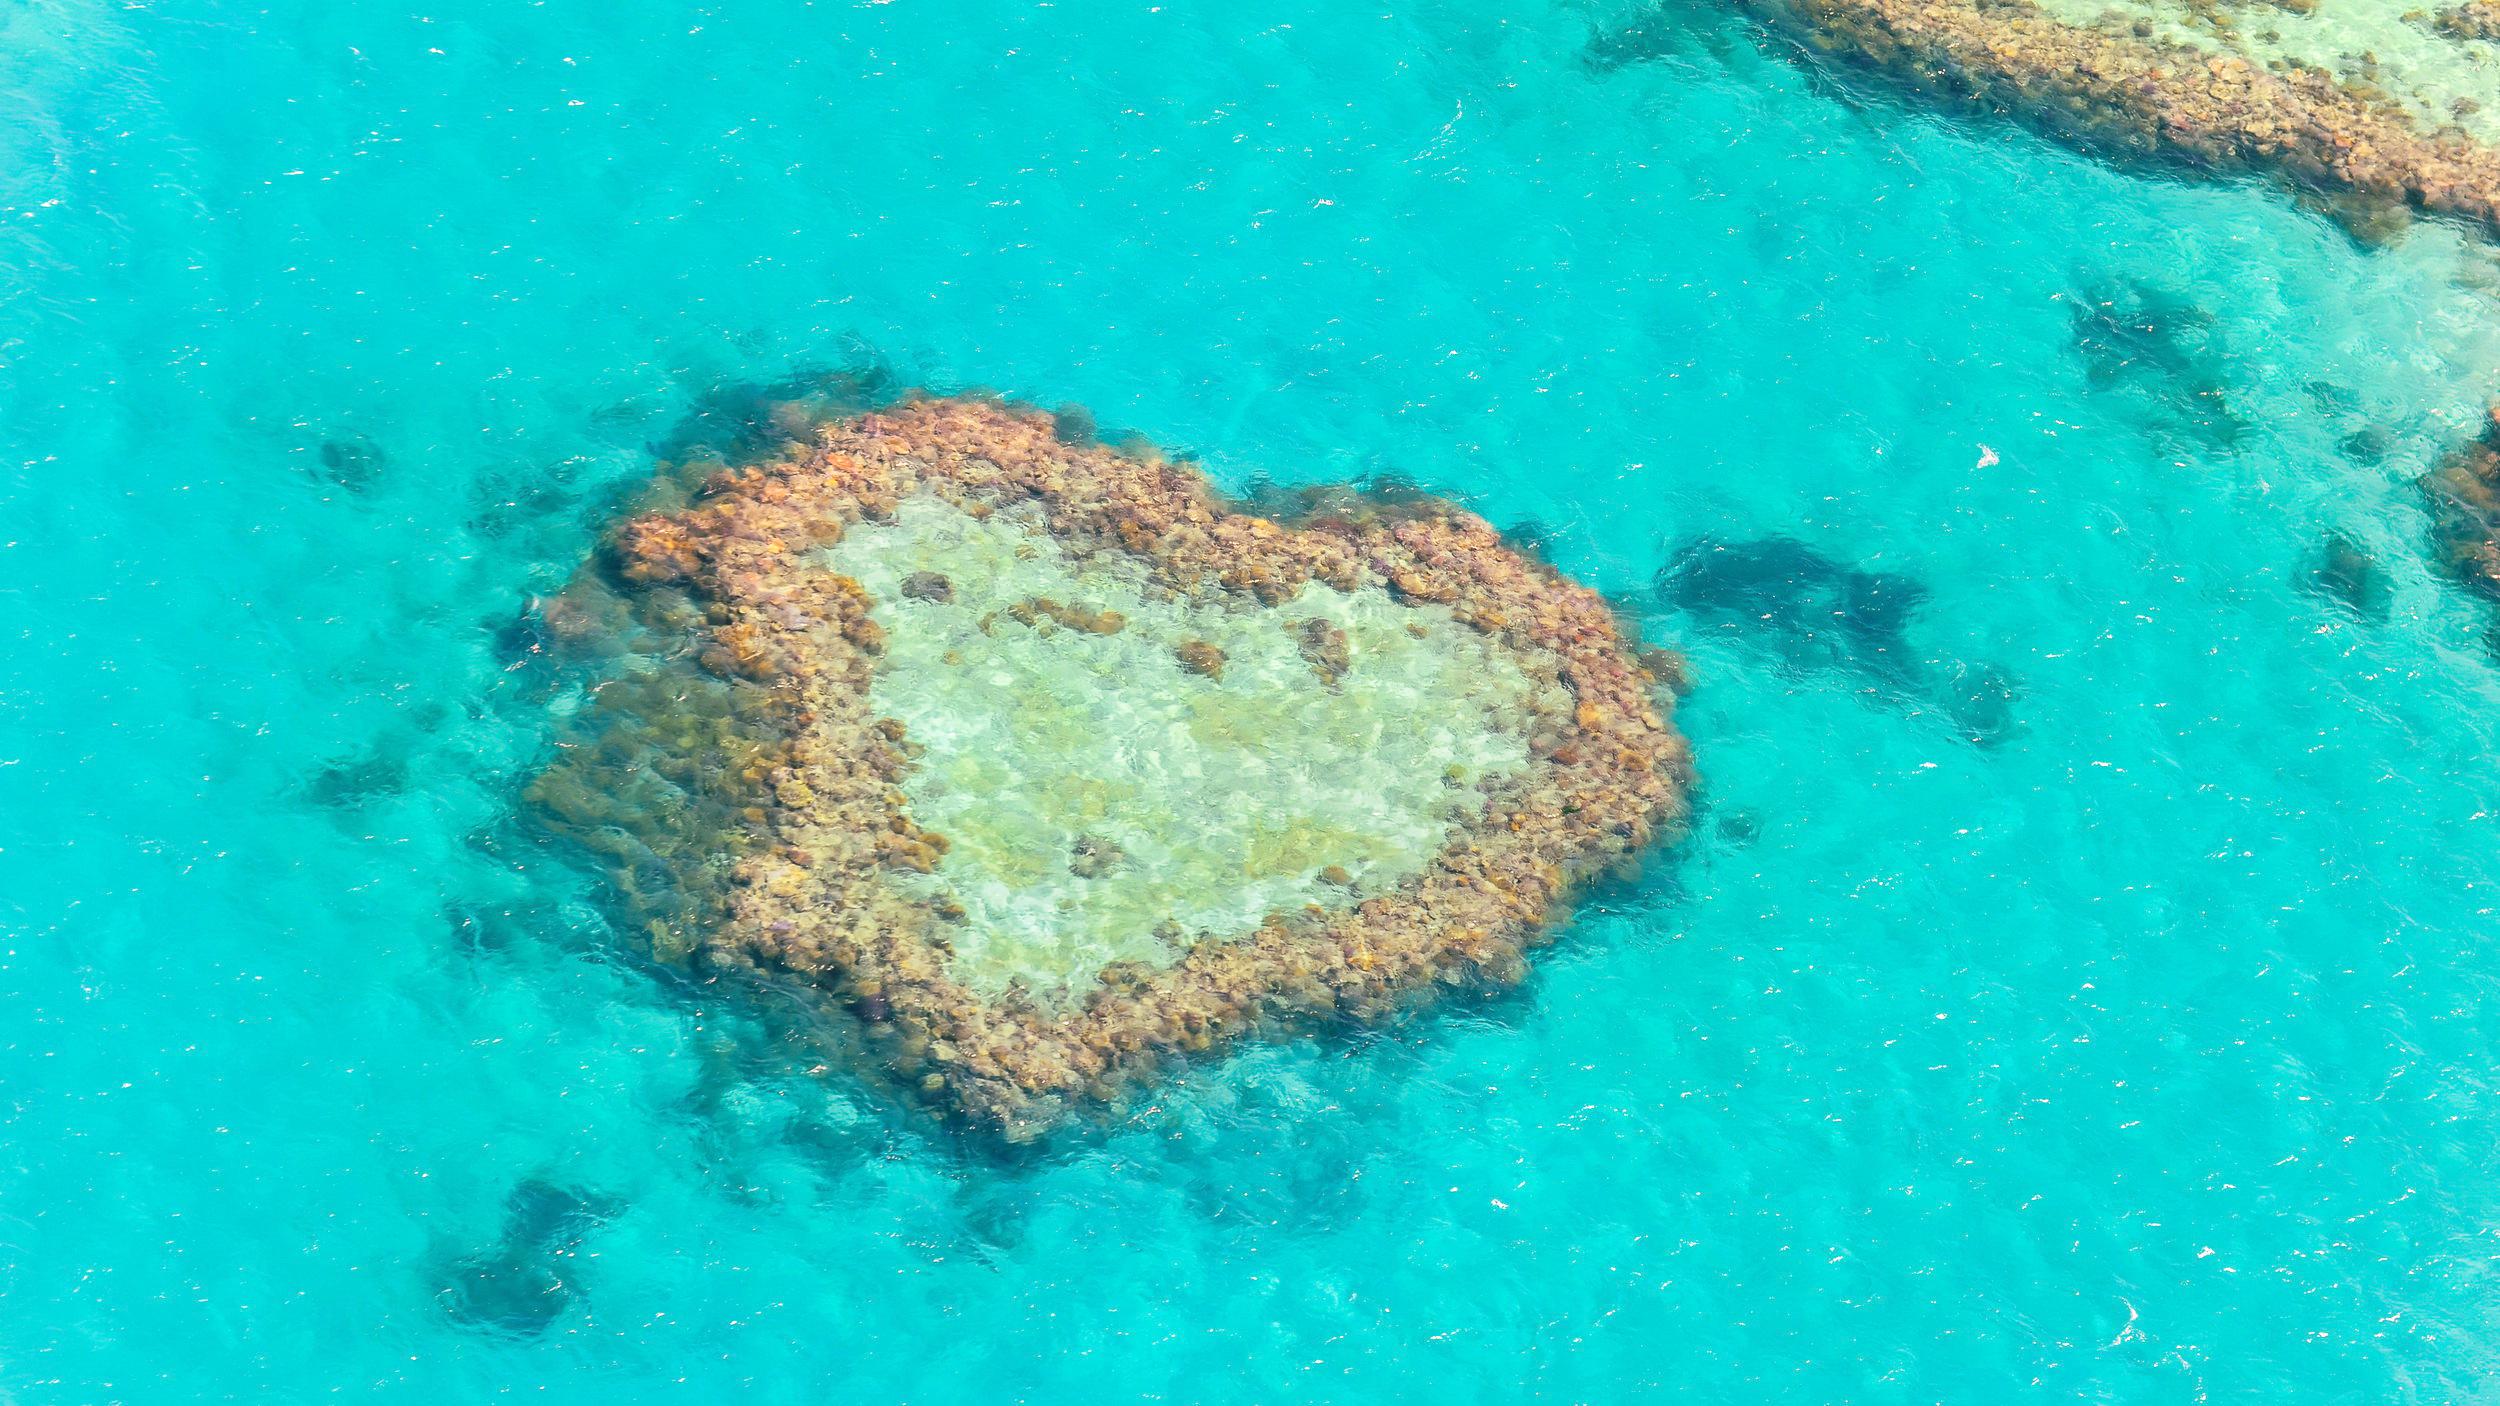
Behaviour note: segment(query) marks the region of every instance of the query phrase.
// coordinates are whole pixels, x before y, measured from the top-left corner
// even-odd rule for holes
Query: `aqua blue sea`
[[[1806,73],[1720,7],[1550,0],[758,4],[7,0],[0,38],[0,1402],[1513,1403],[2437,1403],[2500,1400],[2500,686],[2486,610],[2431,565],[2415,477],[2500,393],[2495,258],[2437,227],[2369,252],[2280,192],[2111,171],[2000,125],[1931,116]],[[1008,1164],[927,1134],[765,1016],[634,961],[590,872],[527,840],[515,794],[559,730],[512,620],[568,575],[689,407],[753,382],[837,367],[1068,404],[1198,455],[1228,485],[1399,473],[1527,533],[1694,658],[1684,713],[1707,784],[1690,842],[1590,908],[1521,994],[1362,1040],[1265,1048],[1192,1073],[1134,1119]],[[2310,572],[2338,534],[2384,574],[2347,604]]]

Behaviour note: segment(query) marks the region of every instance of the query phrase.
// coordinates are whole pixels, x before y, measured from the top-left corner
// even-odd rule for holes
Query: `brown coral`
[[[1299,622],[1294,628],[1299,653],[1323,682],[1333,685],[1351,666],[1350,646],[1345,631],[1325,619],[1311,618]]]
[[[1192,639],[1181,643],[1175,652],[1181,667],[1191,673],[1217,680],[1221,680],[1227,656],[1221,648],[1205,641]]]

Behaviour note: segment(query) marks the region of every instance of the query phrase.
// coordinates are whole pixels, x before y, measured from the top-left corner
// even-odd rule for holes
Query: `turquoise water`
[[[2480,608],[2427,567],[2414,475],[2473,422],[2500,364],[2491,257],[2434,228],[2370,254],[2276,193],[2118,175],[2004,130],[1929,119],[1807,78],[1708,7],[1069,4],[235,6],[37,0],[0,32],[0,1400],[1038,1401],[2441,1402],[2498,1398],[2493,964],[2500,690]],[[525,598],[560,583],[690,404],[740,382],[872,363],[911,383],[991,386],[1200,451],[1229,484],[1397,472],[1470,501],[1690,646],[1699,683],[1684,711],[1709,787],[1692,842],[1592,909],[1521,995],[1360,1041],[1268,1048],[1192,1073],[1135,1120],[1008,1166],[926,1136],[760,1014],[639,967],[604,925],[598,883],[514,822],[515,791],[557,734],[543,684],[506,629]],[[2330,533],[2375,555],[2384,584],[2351,610],[2306,575]]]

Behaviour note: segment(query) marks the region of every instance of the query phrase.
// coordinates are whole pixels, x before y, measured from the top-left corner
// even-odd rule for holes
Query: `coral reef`
[[[1814,52],[1865,67],[1929,96],[2016,114],[2054,135],[2106,153],[2167,158],[2220,172],[2274,172],[2332,196],[2452,215],[2500,229],[2500,129],[2473,132],[2453,124],[2475,116],[2474,94],[2489,90],[2492,58],[2466,49],[2481,41],[2462,37],[2482,12],[2446,24],[2405,27],[2424,41],[2398,73],[2395,51],[2366,50],[2339,71],[2322,59],[2349,44],[2286,45],[2281,32],[2303,18],[2296,7],[2269,7],[2266,22],[2242,31],[2223,4],[2114,7],[2092,0],[1749,0],[1751,9]],[[2382,8],[2317,0],[2307,21],[2324,36]]]
[[[1315,492],[1286,520],[1222,502],[1198,473],[1143,449],[1112,450],[1061,418],[978,399],[909,399],[876,412],[762,415],[787,438],[742,467],[716,469],[692,501],[637,515],[616,533],[606,573],[544,609],[547,634],[603,642],[617,661],[570,745],[532,788],[541,815],[610,859],[663,957],[784,986],[855,1017],[848,1042],[912,1096],[976,1129],[1026,1141],[1080,1108],[1116,1100],[1171,1061],[1256,1033],[1378,1022],[1455,992],[1515,984],[1578,888],[1682,825],[1690,757],[1663,712],[1660,683],[1601,597],[1518,555],[1479,519],[1432,501]]]

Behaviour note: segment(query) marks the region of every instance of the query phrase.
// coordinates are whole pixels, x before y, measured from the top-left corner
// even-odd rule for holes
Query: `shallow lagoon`
[[[857,7],[106,8],[56,2],[10,20],[0,168],[0,442],[9,450],[0,600],[0,1382],[26,1401],[523,1392],[559,1399],[1174,1400],[2464,1400],[2488,1390],[2491,1127],[2494,676],[2483,608],[2425,566],[2414,476],[2473,423],[2500,363],[2488,257],[2433,228],[2372,254],[2274,194],[2121,177],[2009,132],[1931,120],[1804,77],[1722,20],[1621,8]],[[766,1020],[627,960],[605,927],[597,884],[508,819],[555,726],[517,610],[562,581],[687,410],[724,385],[867,361],[910,383],[988,385],[1205,451],[1228,485],[1398,473],[1515,526],[1690,646],[1700,686],[1683,710],[1710,792],[1688,850],[1590,911],[1520,996],[1358,1043],[1259,1050],[1192,1075],[1131,1124],[1008,1168],[926,1138]],[[1794,597],[1765,624],[1657,580],[1695,542],[1783,538],[1812,552],[1715,598]],[[2331,533],[2384,569],[2379,610],[2352,612],[2311,581]],[[1881,630],[1818,627],[1854,573],[1917,584]],[[1962,726],[1979,695],[2008,699],[1985,747]]]
[[[1312,582],[1268,611],[1235,601],[1229,611],[1155,588],[1144,568],[1122,559],[1081,561],[1057,546],[1036,514],[1010,511],[976,519],[926,494],[903,501],[890,524],[857,524],[818,558],[876,600],[884,654],[870,697],[924,752],[901,784],[914,818],[949,841],[932,874],[899,876],[914,898],[950,904],[963,918],[951,941],[957,978],[990,999],[1014,987],[1050,1004],[1080,998],[1111,961],[1166,967],[1194,941],[1253,931],[1270,912],[1349,907],[1413,876],[1484,806],[1478,786],[1526,769],[1531,683],[1517,663],[1444,609],[1403,606],[1378,586],[1349,594]],[[1315,620],[1335,631],[1334,666],[1297,628]],[[1214,652],[1195,670],[1180,657],[1190,647]],[[1556,708],[1568,715],[1569,695],[1549,680]],[[913,577],[936,583],[914,598]]]

